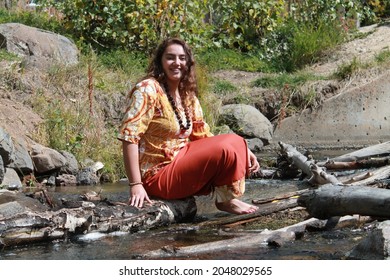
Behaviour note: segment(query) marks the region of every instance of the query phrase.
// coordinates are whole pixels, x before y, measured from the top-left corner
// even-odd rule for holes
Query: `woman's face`
[[[162,58],[162,67],[168,81],[173,82],[179,82],[183,77],[187,67],[186,68],[187,61],[185,52],[181,44],[172,44],[167,47],[164,52]]]

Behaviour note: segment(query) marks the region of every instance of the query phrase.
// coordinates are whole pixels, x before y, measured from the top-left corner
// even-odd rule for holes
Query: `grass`
[[[344,63],[338,67],[336,71],[333,75],[333,77],[339,80],[345,80],[350,78],[354,75],[363,70],[377,67],[381,68],[382,67],[387,68],[389,64],[390,60],[390,49],[385,49],[376,55],[374,60],[369,62],[363,62],[355,57],[351,62]]]
[[[35,88],[30,99],[31,106],[44,120],[38,131],[34,136],[34,140],[45,145],[57,150],[65,150],[74,154],[80,163],[87,159],[104,162],[103,172],[109,181],[116,181],[125,176],[121,152],[120,141],[116,140],[117,127],[120,121],[108,117],[116,110],[121,111],[122,108],[115,108],[117,104],[123,104],[118,102],[118,98],[124,98],[131,86],[135,82],[134,78],[129,79],[129,74],[121,69],[114,70],[112,66],[108,67],[96,57],[89,55],[81,58],[81,62],[77,66],[62,68],[52,67],[43,78],[40,88]],[[89,87],[91,82],[93,87]]]
[[[390,50],[388,49],[381,51],[375,58],[376,63],[378,63],[378,65],[387,65],[390,61]]]
[[[21,60],[20,57],[15,54],[9,52],[3,49],[0,49],[0,61],[19,61]]]
[[[301,85],[307,82],[322,79],[322,78],[309,73],[302,71],[292,73],[283,73],[276,75],[269,75],[256,79],[252,84],[252,86],[256,87],[281,89],[287,86],[293,88]]]
[[[209,49],[197,54],[197,59],[198,63],[203,67],[207,68],[208,71],[212,72],[220,70],[229,70],[233,69],[238,70],[252,72],[268,72],[269,68],[268,64],[263,60],[255,53],[242,53],[238,51],[234,50],[224,49]]]
[[[238,90],[236,86],[235,86],[231,83],[227,81],[221,80],[220,81],[219,79],[214,82],[212,91],[217,94],[232,93]]]

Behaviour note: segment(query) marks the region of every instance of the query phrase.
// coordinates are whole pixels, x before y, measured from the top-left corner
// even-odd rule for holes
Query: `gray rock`
[[[17,190],[22,188],[22,183],[17,172],[13,169],[11,168],[6,168],[4,178],[1,184],[4,187],[9,190]]]
[[[1,185],[4,178],[5,172],[4,164],[3,163],[2,157],[0,154],[0,185]]]
[[[14,146],[15,147],[13,156],[14,160],[10,165],[9,163],[9,167],[14,169],[17,170],[20,175],[30,174],[32,173],[34,169],[32,160],[28,151],[25,141],[20,138],[15,141]]]
[[[220,114],[219,123],[221,125],[227,125],[236,133],[246,138],[258,138],[262,140],[264,144],[268,144],[272,138],[273,134],[273,127],[270,121],[258,110],[254,107],[249,105],[241,104],[231,104],[222,106]]]
[[[50,171],[58,170],[66,165],[67,162],[65,157],[62,154],[55,150],[47,147],[45,147],[39,144],[34,144],[31,148],[31,157],[35,167],[36,172],[40,173],[44,173]]]
[[[80,172],[76,175],[77,185],[97,185],[100,181],[95,171],[92,167],[86,167],[79,171]]]
[[[0,128],[0,156],[2,157],[4,165],[7,166],[14,160],[13,156],[14,150],[15,150],[13,141],[10,135],[1,127]]]
[[[390,248],[390,221],[388,220],[379,224],[376,229],[372,230],[367,237],[363,240],[355,247],[351,251],[346,254],[349,259],[368,260],[390,259],[390,254],[389,256]]]
[[[264,143],[258,138],[252,138],[250,139],[246,139],[248,146],[249,149],[254,152],[260,152],[264,146]]]
[[[60,153],[64,156],[66,160],[66,164],[60,169],[60,173],[63,174],[70,174],[75,175],[77,174],[79,170],[79,166],[78,162],[76,158],[72,153],[65,151],[60,151]]]
[[[55,185],[58,186],[73,186],[77,185],[77,180],[75,175],[67,174],[61,174],[55,178]]]
[[[0,46],[5,46],[7,51],[18,55],[24,58],[26,66],[30,66],[43,69],[52,66],[53,64],[68,65],[73,65],[78,63],[78,57],[79,53],[75,44],[70,40],[64,36],[43,30],[17,23],[8,23],[4,24],[0,24]]]

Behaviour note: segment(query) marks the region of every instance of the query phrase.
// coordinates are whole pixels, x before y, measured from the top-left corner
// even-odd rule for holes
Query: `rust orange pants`
[[[171,163],[161,169],[153,176],[144,182],[144,186],[149,196],[165,199],[180,199],[196,195],[205,195],[209,194],[220,187],[232,192],[232,198],[240,196],[243,192],[242,185],[245,184],[245,179],[248,169],[248,153],[246,140],[235,134],[224,134],[191,142],[187,146],[183,148]]]

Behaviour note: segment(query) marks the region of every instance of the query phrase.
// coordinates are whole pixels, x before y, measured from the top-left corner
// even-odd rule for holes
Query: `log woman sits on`
[[[220,210],[235,214],[242,214],[255,212],[257,207],[237,199],[244,194],[246,176],[252,172],[256,172],[260,167],[255,155],[247,147],[246,140],[235,134],[213,135],[203,117],[202,110],[197,97],[197,86],[195,74],[195,64],[192,52],[187,43],[178,38],[169,38],[162,42],[156,50],[154,57],[149,66],[147,76],[134,87],[129,95],[128,106],[119,130],[118,139],[122,140],[124,162],[127,176],[129,180],[130,192],[129,204],[136,207],[142,207],[145,202],[152,203],[151,197],[166,199],[180,199],[192,196],[214,194],[216,207]]]

